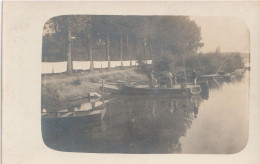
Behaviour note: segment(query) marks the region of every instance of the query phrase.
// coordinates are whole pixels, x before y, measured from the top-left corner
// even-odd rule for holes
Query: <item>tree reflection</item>
[[[181,153],[182,149],[182,146],[179,140],[181,136],[185,136],[187,129],[191,128],[192,122],[194,118],[198,117],[198,113],[200,104],[203,99],[199,96],[189,98],[189,97],[182,98],[154,96],[123,96],[102,106],[107,109],[104,118],[100,124],[92,124],[90,123],[83,126],[84,128],[73,131],[72,130],[68,133],[62,133],[58,135],[58,139],[52,136],[52,140],[48,140],[44,135],[43,137],[51,147],[58,150],[67,151],[92,152],[97,153]],[[59,129],[59,127],[51,127],[49,128]],[[67,141],[67,145],[63,143]]]
[[[181,153],[181,145],[179,141],[180,137],[186,135],[186,130],[191,127],[192,123],[194,112],[197,118],[200,101],[202,101],[201,97],[193,97],[193,99],[187,98],[179,99],[173,98],[151,97],[143,97],[139,99],[135,97],[135,98],[127,96],[123,98],[122,97],[121,101],[127,101],[130,107],[128,117],[127,123],[127,127],[124,133],[122,140],[130,146],[131,146],[131,153]]]

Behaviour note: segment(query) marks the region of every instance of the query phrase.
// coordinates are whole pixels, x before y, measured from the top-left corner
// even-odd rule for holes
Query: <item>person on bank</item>
[[[150,76],[149,77],[149,88],[154,88],[155,87],[155,83],[154,72],[151,72]]]
[[[173,80],[174,80],[173,82],[174,88],[177,84],[177,77],[174,73],[173,75]]]
[[[194,81],[195,87],[196,85],[197,77],[197,73],[195,69],[192,71],[192,80]]]
[[[171,72],[168,72],[168,80],[169,86],[167,87],[172,88],[173,81],[172,80],[173,76]]]

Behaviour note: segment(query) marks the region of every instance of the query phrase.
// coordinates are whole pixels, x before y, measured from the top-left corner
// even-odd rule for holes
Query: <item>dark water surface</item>
[[[209,97],[197,95],[187,97],[159,96],[131,96],[121,95],[110,101],[106,101],[95,109],[103,114],[93,114],[86,117],[80,116],[80,112],[78,112],[79,117],[50,118],[42,117],[42,133],[45,144],[50,148],[61,151],[78,152],[103,153],[130,153],[134,154],[141,153],[154,153],[158,154],[163,153],[236,153],[243,149],[247,142],[248,134],[248,72],[242,80],[223,84],[210,90]],[[83,103],[75,107],[68,110],[73,112],[85,110],[90,107],[90,103]]]

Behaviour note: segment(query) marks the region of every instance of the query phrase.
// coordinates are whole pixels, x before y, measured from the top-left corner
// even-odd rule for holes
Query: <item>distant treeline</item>
[[[68,73],[72,73],[72,61],[90,61],[90,69],[93,70],[93,61],[128,60],[153,60],[153,69],[160,72],[172,70],[177,72],[183,70],[183,66],[186,66],[187,71],[196,69],[204,73],[215,73],[222,62],[229,56],[222,68],[225,71],[230,72],[236,69],[243,68],[243,62],[239,53],[227,53],[223,54],[218,51],[214,53],[202,54],[197,54],[198,48],[202,47],[200,27],[198,27],[196,23],[185,16],[96,16],[92,15],[84,16],[72,16],[68,15],[55,17],[46,22],[43,33],[42,58],[42,62],[54,62],[67,61],[67,69]]]
[[[71,70],[71,61],[76,60],[78,61],[87,60],[91,61],[96,60],[140,60],[145,60],[165,56],[178,56],[184,54],[195,54],[200,46],[202,48],[200,29],[195,22],[190,20],[189,17],[183,16],[93,16],[61,16],[50,19],[44,26],[42,53],[42,61],[47,62],[68,61],[68,70]]]
[[[242,58],[240,53],[234,52],[236,53],[224,53],[216,52],[214,53],[207,53],[192,55],[177,56],[171,57],[173,56],[163,57],[154,61],[154,68],[156,72],[172,71],[173,73],[180,74],[184,73],[184,68],[185,66],[185,71],[187,74],[191,73],[194,68],[199,74],[215,74],[218,70],[221,71],[228,72],[232,72],[238,69],[243,69],[244,67],[243,58]],[[145,71],[148,72],[150,71]]]
[[[220,70],[219,71],[229,72],[230,73],[238,69],[243,69],[244,67],[243,59],[240,54],[241,53],[206,53],[204,54],[199,54],[192,57],[188,57],[186,60],[186,63],[187,67],[190,71],[193,69],[195,69],[202,74],[212,74],[216,73],[219,68],[220,68]],[[221,68],[220,67],[222,64],[224,65]]]

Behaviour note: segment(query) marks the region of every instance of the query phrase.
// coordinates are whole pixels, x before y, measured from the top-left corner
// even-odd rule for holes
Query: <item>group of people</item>
[[[171,73],[172,72],[168,72],[167,76],[166,76],[162,78],[167,78],[167,81],[163,79],[159,79],[159,81],[160,87],[164,87],[171,88],[175,85],[177,84],[177,77],[176,75]],[[156,83],[158,82],[156,78],[155,77],[155,73],[152,71],[149,77],[149,86],[150,88],[154,88]]]
[[[168,72],[168,78],[169,82],[168,83],[168,87],[171,88],[173,87],[173,83],[175,86],[177,83],[177,76],[176,75],[171,73],[172,72]]]
[[[176,84],[177,86],[177,76],[169,71],[167,75],[167,83],[166,81],[162,82],[159,82],[161,87],[165,87],[165,84],[167,88],[171,88],[175,87]],[[155,77],[155,73],[153,70],[149,76],[148,75],[149,81],[149,88],[154,88],[156,83],[157,83],[157,79]],[[197,73],[195,69],[192,72],[191,76],[193,81],[194,81],[195,87],[196,85],[197,77]]]

